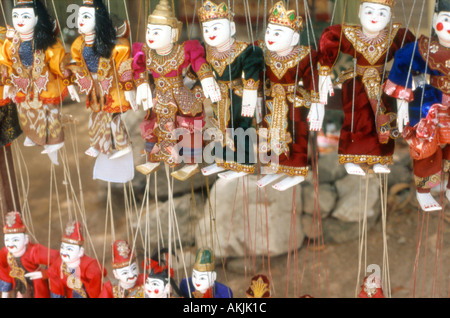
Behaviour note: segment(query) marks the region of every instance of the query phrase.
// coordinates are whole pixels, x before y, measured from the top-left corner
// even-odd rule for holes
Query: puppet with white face
[[[158,170],[161,162],[173,168],[186,164],[183,168],[172,173],[173,177],[184,181],[199,172],[198,163],[202,161],[203,139],[202,132],[204,125],[204,111],[203,102],[205,98],[210,98],[212,102],[220,101],[220,92],[210,68],[204,57],[204,49],[198,41],[194,40],[187,41],[181,44],[177,43],[183,24],[177,20],[167,0],[161,0],[148,19],[146,43],[137,43],[133,46],[135,77],[137,87],[137,103],[149,112],[141,126],[142,135],[146,142],[146,150],[149,155],[148,162],[137,167],[138,171],[146,175]],[[185,73],[189,66],[196,74],[202,86],[191,90],[186,87],[183,80]],[[154,93],[150,88],[149,75],[153,78],[155,85]]]
[[[38,145],[44,147],[43,154],[48,154],[54,164],[58,164],[57,151],[64,146],[64,134],[61,121],[60,108],[63,99],[70,93],[73,100],[79,100],[75,87],[70,82],[70,72],[66,69],[71,57],[66,53],[63,45],[57,37],[57,28],[41,1],[19,0],[11,13],[14,29],[8,30],[7,38],[0,52],[0,63],[7,67],[8,71],[2,74],[4,84],[3,99],[10,98],[17,104],[20,124],[26,137],[24,145],[29,147]]]
[[[181,295],[181,293],[176,284],[173,278],[174,273],[172,268],[169,268],[168,264],[168,259],[164,260],[157,261],[159,253],[160,257],[167,255],[167,249],[162,249],[160,252],[153,255],[150,260],[150,264],[147,264],[146,269],[150,271],[146,279],[144,286],[144,298],[172,298]]]
[[[442,173],[448,173],[450,166],[450,149],[448,145],[450,141],[450,131],[447,127],[450,120],[449,114],[450,96],[450,0],[440,0],[437,5],[433,20],[433,26],[435,34],[431,39],[422,35],[418,41],[404,46],[397,54],[385,88],[385,93],[398,99],[398,125],[410,147],[413,164],[416,187],[416,196],[423,211],[428,212],[442,210],[441,205],[431,196],[431,189],[441,184]],[[429,83],[416,83],[416,78],[413,74],[431,75]],[[446,191],[446,196],[450,200],[450,183]],[[445,171],[441,171],[443,165]]]
[[[58,256],[58,251],[49,249],[39,244],[31,243],[25,226],[22,221],[21,214],[17,212],[10,212],[5,216],[4,237],[4,241],[5,247],[0,250],[0,290],[3,298],[11,297],[16,298],[46,298],[50,297],[48,282],[46,278],[46,271],[39,266],[49,266]]]
[[[339,163],[345,166],[348,174],[364,176],[369,170],[382,175],[390,173],[389,165],[393,163],[393,155],[395,143],[395,139],[399,137],[393,105],[382,90],[382,85],[387,78],[382,78],[386,72],[386,64],[393,59],[395,53],[406,43],[414,41],[414,37],[410,32],[399,25],[391,23],[394,0],[362,0],[359,10],[360,25],[335,25],[326,29],[320,39],[320,54],[319,87],[321,101],[326,103],[328,96],[333,94],[333,85],[331,79],[332,69],[340,53],[347,54],[354,58],[355,63],[338,79],[338,83],[342,84],[342,100],[344,115],[344,122],[340,133],[339,154]]]
[[[258,89],[260,85],[260,75],[264,67],[264,59],[262,50],[258,47],[235,39],[236,26],[233,20],[233,14],[229,9],[226,3],[217,4],[211,1],[205,1],[198,12],[203,34],[203,38],[206,44],[207,60],[213,69],[221,91],[222,99],[213,105],[214,115],[211,122],[215,130],[216,142],[215,153],[216,163],[203,169],[202,174],[209,175],[226,170],[230,170],[218,176],[223,178],[231,179],[254,173],[256,160],[253,151],[253,144],[257,141],[245,138],[239,138],[240,134],[245,133],[251,128],[258,100]]]
[[[260,46],[264,48],[266,69],[266,102],[267,114],[264,119],[264,127],[258,130],[259,140],[259,152],[265,155],[263,178],[258,181],[258,186],[262,188],[279,179],[284,178],[272,186],[275,190],[284,191],[295,186],[304,181],[308,173],[308,145],[309,131],[321,131],[324,115],[324,105],[319,104],[318,91],[318,76],[315,66],[317,62],[317,53],[309,47],[300,45],[299,42],[303,19],[297,16],[294,10],[287,10],[281,0],[271,9],[264,42],[260,41]]]

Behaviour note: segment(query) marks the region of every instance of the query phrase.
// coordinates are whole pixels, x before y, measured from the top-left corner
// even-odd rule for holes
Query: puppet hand
[[[15,96],[15,92],[14,87],[13,87],[10,85],[6,85],[4,86],[3,99],[9,99],[7,98],[14,99]]]
[[[201,83],[205,97],[210,98],[213,103],[217,102],[221,100],[221,96],[220,89],[217,83],[214,78],[210,77],[209,77],[202,80]]]
[[[409,124],[409,114],[408,110],[409,106],[408,102],[403,100],[397,100],[397,109],[398,107],[397,116],[397,123],[399,131],[401,134],[403,132],[403,128]]]
[[[254,117],[257,104],[258,96],[258,91],[256,90],[248,90],[244,89],[243,93],[242,106],[242,111],[241,116],[246,117]]]
[[[151,109],[153,106],[152,93],[150,87],[148,83],[144,83],[137,87],[136,101],[137,107],[141,105],[145,111]]]
[[[43,275],[41,271],[36,271],[38,272],[31,272],[24,275],[25,277],[30,279],[32,280],[39,279],[43,278]]]
[[[138,110],[138,107],[136,101],[136,93],[133,89],[132,91],[126,91],[124,92],[125,98],[129,103],[133,110],[136,111]]]
[[[331,78],[331,76],[319,76],[319,89],[320,101],[321,103],[326,105],[328,102],[328,96],[334,96],[334,91],[333,84]]]
[[[70,85],[67,87],[72,100],[77,102],[80,103],[80,99],[77,91],[74,85]]]
[[[308,119],[310,126],[310,131],[321,131],[322,129],[325,112],[325,108],[323,104],[319,103],[313,103],[311,106],[310,113],[309,111]]]
[[[258,97],[257,102],[256,119],[257,124],[260,124],[263,120],[263,113],[262,115],[264,100],[262,97]]]

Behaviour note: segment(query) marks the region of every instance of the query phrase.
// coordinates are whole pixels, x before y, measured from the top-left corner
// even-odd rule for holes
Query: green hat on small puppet
[[[215,259],[214,252],[209,248],[201,248],[197,252],[193,269],[199,272],[211,272],[215,270]]]

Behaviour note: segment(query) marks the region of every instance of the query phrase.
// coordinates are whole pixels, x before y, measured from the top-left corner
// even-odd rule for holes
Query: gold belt
[[[171,88],[180,87],[184,85],[183,78],[182,76],[178,76],[176,77],[159,77],[159,78],[155,80],[156,87],[164,91]]]

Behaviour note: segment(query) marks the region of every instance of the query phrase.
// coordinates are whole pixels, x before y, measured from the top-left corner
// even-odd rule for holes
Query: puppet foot
[[[127,148],[117,151],[108,158],[111,160],[117,159],[119,158],[123,156],[124,156],[132,151],[132,150],[131,146],[128,146]]]
[[[91,157],[96,158],[99,156],[100,152],[94,148],[92,147],[89,148],[89,149],[85,151],[85,154]]]
[[[58,156],[58,152],[56,151],[52,152],[51,152],[47,154],[52,163],[57,166],[59,165]]]
[[[346,165],[345,163],[345,168],[348,174],[352,175],[365,176],[366,174],[365,172],[359,165],[351,163],[347,163]]]
[[[213,164],[201,170],[203,175],[205,176],[209,176],[223,171],[225,170],[224,168],[220,167],[216,164]]]
[[[433,197],[430,193],[422,193],[416,192],[416,196],[421,208],[424,212],[429,212],[438,211],[442,209],[442,208]]]
[[[389,174],[391,171],[387,165],[375,164],[373,167],[373,171],[378,174]]]
[[[137,166],[136,169],[138,171],[142,174],[144,175],[148,175],[155,172],[159,170],[160,166],[160,162],[148,162],[148,163],[141,165]]]
[[[227,171],[227,172],[222,173],[218,175],[220,178],[228,180],[232,180],[235,179],[248,175],[248,173],[244,172]]]
[[[45,154],[49,154],[57,151],[63,147],[64,145],[64,143],[59,143],[61,144],[51,145],[45,145],[44,148],[44,150],[40,153]]]
[[[277,180],[283,176],[282,174],[270,174],[265,176],[257,182],[257,186],[260,188],[264,188],[271,183]]]
[[[305,178],[301,176],[296,176],[294,177],[289,177],[284,179],[280,182],[272,186],[273,189],[280,191],[284,191],[297,185],[301,183],[305,180]]]
[[[171,176],[178,180],[182,181],[186,181],[187,180],[196,174],[200,171],[198,164],[189,164],[187,165],[181,169],[171,173]]]
[[[27,147],[31,147],[36,146],[36,142],[35,144],[29,137],[26,137],[24,142],[24,146]]]

